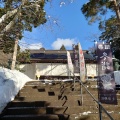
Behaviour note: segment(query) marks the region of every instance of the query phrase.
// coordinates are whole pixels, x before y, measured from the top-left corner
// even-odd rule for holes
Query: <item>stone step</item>
[[[29,115],[33,114],[31,115],[47,114],[70,114],[68,115],[73,114],[78,114],[89,111],[91,113],[95,113],[97,112],[98,114],[98,108],[93,106],[87,107],[89,106],[76,106],[72,107],[64,106],[57,106],[53,107],[11,107],[7,108],[6,112],[3,114],[8,115]]]
[[[87,85],[97,85],[97,81],[88,81],[84,84]]]
[[[29,81],[31,82],[27,82],[26,85],[38,85],[46,83],[47,86],[47,83],[52,83],[52,85],[69,85],[74,84],[73,81],[68,81],[70,82],[66,81],[68,82],[57,81],[59,82],[55,81],[51,82],[37,81]],[[97,85],[97,81],[89,80],[86,82],[82,84],[86,85]],[[79,82],[79,81],[75,81],[75,85],[81,84]]]
[[[18,96],[27,95],[31,95],[36,94],[41,95],[39,94],[43,95],[45,94],[48,95],[57,95],[61,94],[68,95],[80,95],[80,91],[69,91],[71,90],[67,91],[60,91],[62,92],[55,90],[48,90],[44,89],[40,89],[38,90],[34,90],[30,92],[31,91],[20,91],[18,94]]]
[[[34,97],[48,96],[58,96],[53,92],[30,92],[32,93],[25,92],[21,92],[19,93],[18,93],[16,97],[31,97],[29,96]]]
[[[69,100],[67,101],[72,100],[70,101],[78,100],[82,100],[83,98],[83,101],[89,100],[87,101],[92,102],[93,100],[93,98],[89,96],[83,95],[83,97],[80,96],[82,95],[60,95],[56,96],[58,95],[52,96],[45,95],[47,96],[39,95],[38,96],[36,95],[32,96],[28,95],[30,96],[26,95],[27,96],[16,96],[14,100],[12,101],[50,101],[51,102],[57,100]],[[97,97],[93,97],[96,98],[97,100]]]
[[[42,89],[45,93],[45,91],[50,91],[51,90],[55,91],[55,90],[59,92],[59,91],[62,92],[62,91],[66,92],[69,91],[67,92],[73,91],[73,86],[65,87],[63,87],[59,88],[61,87],[49,86],[25,86],[21,91],[21,92],[28,91],[28,89],[29,89],[33,90],[30,92],[34,91],[32,92],[37,91],[41,91]],[[98,92],[98,90],[95,85],[91,85],[91,86],[86,85],[86,87],[90,92],[95,93],[97,94]],[[80,91],[80,86],[79,84],[77,88],[75,85],[75,90],[78,91]],[[87,90],[86,92],[85,88],[82,87],[83,91],[83,93],[87,93]]]
[[[89,100],[89,97],[88,99],[84,99],[83,97],[83,103],[87,105],[91,104],[95,104],[97,102],[93,99],[94,100]],[[109,106],[107,105],[114,106],[109,104],[104,104],[102,105],[106,105]],[[120,102],[119,100],[118,103]]]
[[[33,97],[29,96],[31,97],[26,96],[28,97],[14,97],[16,98],[12,101],[46,101],[44,100],[50,101],[59,100],[58,96],[48,96],[50,97],[46,96],[39,96],[39,95],[36,97],[37,96]]]
[[[38,82],[40,83],[26,83],[25,86],[47,86],[51,87],[52,86],[61,88],[59,87],[69,87],[75,85],[76,87],[81,85],[80,84],[79,82],[75,82],[75,84],[72,82],[66,82],[56,83],[52,83],[52,84],[48,82],[49,83],[42,82]]]
[[[120,110],[120,106],[118,105],[109,105],[105,104],[107,105],[102,105],[107,111],[111,111],[115,112]]]
[[[36,97],[14,97],[16,98],[12,101],[15,102],[26,102],[41,101],[46,101],[51,103],[55,101],[58,101],[59,104],[59,101],[64,101],[62,102],[67,101],[73,101],[74,104],[74,101],[79,101],[80,104],[82,99],[81,96],[73,96],[75,97],[70,96],[66,97],[67,96],[48,96],[50,97],[44,96],[41,97],[39,96]],[[90,96],[89,98],[83,97],[83,103],[87,105],[91,104],[95,104],[95,102]]]
[[[9,106],[12,107],[44,107],[50,105],[45,101],[40,101],[26,102],[17,102],[11,101],[13,102],[9,103]]]
[[[69,115],[65,114],[49,114],[33,115],[6,115],[1,118],[1,120],[99,120],[100,118],[99,119],[99,114],[95,113],[91,113],[88,111],[86,112],[85,112],[77,114],[73,114]],[[115,120],[119,120],[120,116],[120,114],[112,113],[110,113],[111,117]],[[102,119],[104,120],[108,120],[110,119],[103,111],[102,115]]]
[[[51,88],[53,87],[49,88],[45,87],[33,88],[29,87],[31,88],[24,88],[19,91],[22,92],[31,92],[29,93],[38,92],[45,92],[50,91],[63,92],[75,92],[73,90],[75,89],[72,88],[66,88],[68,87],[64,88],[59,89],[61,88]],[[75,88],[76,93],[78,91],[80,91],[80,88]]]
[[[25,90],[30,89],[34,89],[32,90],[37,89],[44,88],[48,89],[52,89],[63,90],[72,89],[75,87],[73,85],[67,86],[65,85],[57,87],[59,86],[48,85],[50,86],[46,85],[48,86],[44,85],[37,85],[39,86],[34,85],[32,86],[24,86],[22,89],[22,90],[27,89]],[[98,90],[97,85],[85,85],[85,87],[89,90],[93,91],[96,90],[97,91]],[[76,84],[75,89],[80,90],[80,85],[77,85]],[[82,87],[83,89],[85,88],[83,87]]]
[[[70,94],[64,93],[58,93],[51,91],[50,91],[48,92],[42,93],[44,92],[40,93],[31,93],[31,94],[26,92],[22,92],[18,94],[15,98],[16,99],[18,99],[20,97],[32,97],[30,98],[34,97],[38,98],[43,97],[45,98],[45,96],[48,97],[54,97],[58,98],[58,96],[63,96],[61,97],[66,96],[68,96],[66,97],[71,99],[72,98],[77,98],[75,97],[80,98],[81,98],[82,95],[84,98],[88,98],[91,99],[92,97],[90,95],[86,94],[81,95],[80,93],[76,94],[78,93],[75,94],[71,93]],[[92,95],[96,97],[94,98],[97,98],[97,95]]]
[[[114,120],[119,120],[120,118],[120,113],[116,112],[108,111],[110,112],[108,112],[113,119]],[[109,120],[110,119],[103,111],[102,113],[102,119],[105,120]]]
[[[13,108],[8,108],[6,112],[4,113],[7,115],[33,115],[48,114],[63,114],[66,109],[66,107],[11,107]]]
[[[83,99],[83,105],[99,105],[93,100],[90,101],[89,99]]]
[[[87,100],[88,100],[89,103],[93,102],[95,100],[93,98],[89,96],[90,97],[86,97],[86,96],[85,94],[82,98],[81,95],[64,95],[60,96],[62,95],[56,96],[57,95],[53,96],[51,96],[45,95],[47,96],[42,96],[38,95],[37,97],[37,95],[31,96],[25,95],[27,96],[23,96],[17,97],[19,96],[15,97],[16,98],[12,101],[25,101],[23,102],[27,101],[25,102],[30,101],[49,101],[50,102],[58,100],[58,101],[61,100],[68,101],[72,101],[79,100],[79,101],[83,99],[83,102]]]
[[[29,102],[23,102],[15,101],[17,102],[13,101],[10,103],[9,104],[10,107],[30,107],[28,106],[35,107],[40,107],[55,106],[80,106],[81,104],[79,100],[71,100],[73,101],[69,100],[56,100],[52,101],[51,102],[49,101],[35,101],[31,102],[33,101]]]
[[[75,89],[69,89],[67,88],[59,90],[61,89],[51,89],[40,87],[42,88],[30,90],[31,89],[23,89],[18,92],[20,93],[24,93],[22,92],[27,93],[36,93],[41,92],[39,93],[45,92],[43,93],[47,92],[51,92],[52,91],[56,93],[60,93],[73,94],[80,94],[80,90],[81,92],[80,87],[78,91],[78,89],[73,90]],[[92,91],[88,91],[91,92],[93,94],[98,94],[98,90],[94,90]],[[88,94],[88,93],[85,89],[81,90],[83,91],[83,94]]]
[[[66,82],[62,83],[64,82],[59,83],[45,82],[37,82],[39,83],[35,82],[37,83],[26,83],[25,86],[53,86],[58,87],[65,86],[65,87],[73,85],[73,82]],[[75,83],[74,85],[79,85],[79,83]]]
[[[87,90],[93,94],[98,94],[98,89],[94,88],[87,88]],[[83,88],[83,90],[84,94],[88,92]]]
[[[3,113],[4,117],[0,118],[0,120],[99,120],[99,112],[98,105],[90,96],[85,89],[85,88],[82,87],[83,93],[83,102],[81,105],[82,96],[81,98],[80,91],[80,85],[77,81],[75,84],[75,91],[73,91],[73,83],[71,82],[63,82],[48,84],[44,84],[38,81],[34,81],[36,82],[30,82],[25,85],[20,91],[18,95],[15,98],[8,106]],[[102,104],[105,109],[116,119],[114,120],[119,120],[120,116],[119,111],[119,106],[120,102],[119,100],[120,94],[118,90],[117,94],[118,100],[118,105],[114,106],[115,105],[107,105]],[[98,90],[96,86],[96,82],[90,81],[84,84],[95,98],[97,99],[98,97]],[[102,116],[104,120],[108,120],[109,119],[104,112],[102,112]]]
[[[60,114],[56,115],[55,114],[53,115],[54,114],[50,115],[52,114],[47,115],[49,114],[45,115],[47,114],[39,115],[11,115],[7,116],[7,115],[1,118],[1,120],[99,120],[99,115],[97,114],[91,114],[86,112],[86,113],[81,114],[77,114],[69,115],[64,114],[60,115],[62,114],[58,115]],[[109,118],[105,119],[103,120],[109,120],[107,119]],[[120,119],[115,119],[118,120]]]
[[[55,100],[53,101],[11,101],[13,102],[9,103],[9,106],[14,107],[18,107],[16,106],[21,107],[30,107],[28,106],[35,107],[40,107],[55,106],[69,106],[69,107],[73,106],[71,107],[76,106],[81,106],[81,100]],[[83,105],[86,106],[97,106],[97,103],[95,101],[91,101],[91,102],[87,100],[88,101],[84,100],[86,101],[83,101]],[[108,107],[107,105],[106,107]],[[86,104],[87,103],[89,104]]]
[[[84,114],[77,114],[72,117],[72,116],[69,118],[73,118],[69,120],[100,120],[99,115],[99,114],[94,113],[90,114],[89,111],[87,112],[82,113]],[[113,113],[115,114],[110,113],[110,114],[113,119],[114,120],[119,120],[120,118],[120,114]],[[102,114],[102,120],[110,120],[110,119],[103,111]]]
[[[88,112],[90,111],[78,114],[70,115],[69,119],[67,120],[99,120],[100,118],[99,119],[99,114],[94,113],[90,113]],[[103,120],[107,120],[109,119],[105,119]]]
[[[1,120],[68,120],[69,116],[70,115],[59,114],[61,115],[57,114],[59,115],[55,114],[44,114],[40,115],[7,115],[2,117]]]

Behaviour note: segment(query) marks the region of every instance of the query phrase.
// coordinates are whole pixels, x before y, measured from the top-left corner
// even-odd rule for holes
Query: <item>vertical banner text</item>
[[[117,101],[115,87],[115,80],[114,76],[113,69],[112,54],[110,44],[106,43],[105,44],[99,43],[97,45],[97,54],[98,58],[97,56],[98,68],[98,88],[99,100],[101,103],[112,104],[117,104]]]

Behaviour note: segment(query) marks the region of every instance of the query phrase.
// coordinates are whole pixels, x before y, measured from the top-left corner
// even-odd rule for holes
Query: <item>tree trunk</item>
[[[117,17],[119,24],[120,22],[120,14],[119,7],[116,1],[117,0],[114,0],[115,10]]]
[[[17,52],[18,42],[18,38],[16,38],[15,43],[14,49],[12,62],[11,69],[12,70],[16,69],[15,68],[16,60]]]

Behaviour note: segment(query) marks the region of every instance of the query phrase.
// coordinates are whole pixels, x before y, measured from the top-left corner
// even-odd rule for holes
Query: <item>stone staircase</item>
[[[51,84],[47,83],[46,84],[42,82],[38,81],[33,81],[26,83],[26,84],[19,92],[15,99],[9,103],[0,116],[0,120],[99,120],[99,112],[97,103],[90,96],[82,86],[82,88],[83,94],[81,98],[80,90],[80,86],[79,82],[75,82],[75,89],[73,89],[73,82],[55,82]],[[103,104],[103,106],[110,114],[114,119],[115,120],[119,120],[120,118],[120,108],[119,104],[120,102],[119,101],[118,105],[109,105]],[[97,100],[98,96],[96,85],[96,81],[88,81],[85,85],[87,88],[93,95]],[[108,116],[103,112],[102,115],[102,119],[105,120],[109,120]],[[120,97],[118,91],[117,95],[118,97],[118,101]],[[83,103],[81,103],[82,98],[83,96]]]

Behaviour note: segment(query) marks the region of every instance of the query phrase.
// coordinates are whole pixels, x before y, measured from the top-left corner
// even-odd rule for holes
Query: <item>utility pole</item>
[[[11,69],[12,70],[16,69],[15,68],[16,60],[17,53],[18,43],[18,36],[15,41],[14,49],[12,62]]]

